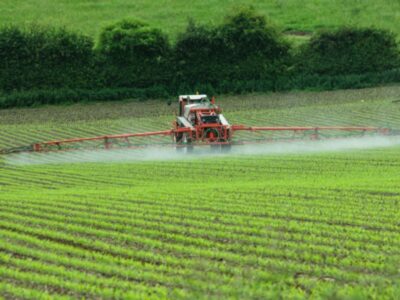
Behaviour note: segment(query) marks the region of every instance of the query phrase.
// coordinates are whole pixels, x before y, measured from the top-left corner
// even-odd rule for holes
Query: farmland
[[[231,123],[254,125],[296,126],[300,124],[305,126],[324,125],[366,125],[398,128],[400,123],[400,102],[395,102],[399,100],[400,86],[391,86],[357,90],[326,92],[298,92],[274,94],[257,94],[245,96],[230,96],[218,97],[218,103],[220,103]],[[52,106],[34,109],[18,109],[0,110],[0,127],[3,135],[0,141],[0,149],[5,148],[26,145],[37,141],[78,137],[89,137],[99,135],[149,131],[170,129],[176,108],[176,99],[171,99],[173,105],[167,106],[166,101],[126,102],[117,102],[63,106]]]
[[[29,1],[2,0],[0,6],[1,24],[18,23],[18,24],[35,23],[62,26],[96,36],[104,26],[124,18],[139,18],[156,27],[165,29],[167,33],[174,37],[186,27],[188,17],[192,16],[202,24],[218,24],[226,13],[232,11],[237,7],[244,4],[254,6],[257,10],[264,14],[284,31],[290,32],[298,36],[326,28],[334,28],[344,25],[373,26],[391,30],[399,34],[400,5],[398,1],[384,0],[344,1],[340,0],[330,1],[311,1],[287,0],[265,1],[246,0],[232,1],[217,1],[213,0],[188,2],[183,0],[171,1],[150,1],[146,0],[134,1],[123,0],[111,1],[86,1],[80,0],[66,1],[33,0]]]
[[[0,297],[30,299],[48,298],[159,299],[235,298],[242,299],[344,299],[397,299],[400,292],[400,185],[400,146],[349,151],[293,154],[211,156],[169,160],[72,163],[58,160],[58,156],[36,157],[45,164],[15,164],[19,158],[0,157]],[[307,92],[223,97],[220,102],[228,119],[235,123],[285,125],[376,125],[400,128],[399,86],[369,89],[316,93]],[[162,102],[132,103],[127,101],[110,104],[88,104],[30,109],[0,110],[0,148],[17,146],[46,139],[169,128],[174,108]]]

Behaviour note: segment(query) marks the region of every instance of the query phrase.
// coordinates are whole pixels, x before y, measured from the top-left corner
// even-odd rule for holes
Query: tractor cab
[[[191,108],[200,107],[209,107],[211,103],[207,95],[203,94],[199,95],[183,95],[179,96],[179,116],[183,116],[188,117],[188,112],[189,112]]]
[[[193,141],[210,143],[223,142],[228,142],[230,139],[230,125],[221,113],[220,108],[215,103],[214,98],[210,99],[204,94],[200,95],[183,95],[179,97],[179,113],[176,119],[175,126],[176,129],[175,140],[178,143],[182,142],[186,143],[190,143]]]
[[[179,114],[178,119],[182,123],[184,122],[183,119],[193,126],[200,124],[219,124],[220,122],[218,115],[220,110],[214,103],[214,99],[211,100],[204,94],[200,95],[184,95],[179,97]]]

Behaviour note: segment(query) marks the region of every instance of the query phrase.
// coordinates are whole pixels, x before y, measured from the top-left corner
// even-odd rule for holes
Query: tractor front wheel
[[[205,140],[211,143],[218,141],[220,138],[220,133],[218,129],[214,128],[208,128],[204,130],[203,136],[203,140]]]

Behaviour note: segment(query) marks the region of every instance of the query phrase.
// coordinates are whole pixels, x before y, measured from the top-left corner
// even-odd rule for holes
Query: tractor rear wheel
[[[175,133],[174,136],[174,142],[177,144],[182,144],[183,138],[183,133]]]

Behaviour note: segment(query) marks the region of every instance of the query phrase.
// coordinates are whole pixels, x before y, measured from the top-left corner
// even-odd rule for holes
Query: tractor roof
[[[193,101],[207,99],[207,95],[206,94],[202,94],[200,95],[181,95],[179,96],[179,100],[189,100]]]

